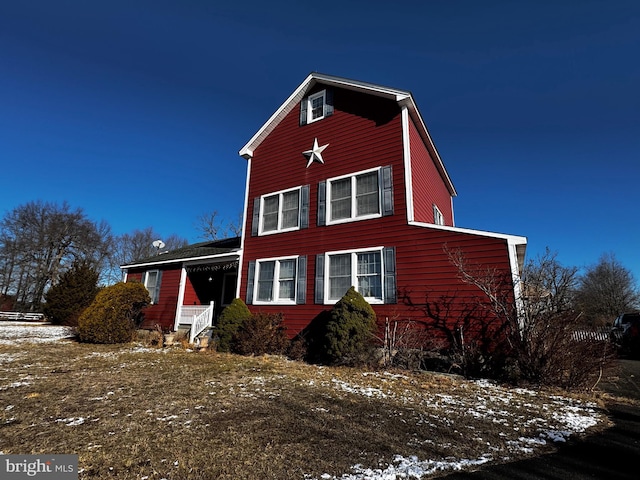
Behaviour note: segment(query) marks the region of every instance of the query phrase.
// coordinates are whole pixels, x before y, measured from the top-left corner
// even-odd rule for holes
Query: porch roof
[[[233,237],[225,239],[203,242],[198,243],[170,251],[160,253],[156,255],[142,259],[126,264],[119,266],[123,270],[142,266],[163,264],[180,263],[202,259],[221,257],[227,258],[231,255],[235,254],[239,255],[240,247],[240,237]]]

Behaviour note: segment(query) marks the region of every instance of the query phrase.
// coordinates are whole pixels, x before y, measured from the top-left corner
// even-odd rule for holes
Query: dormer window
[[[301,101],[300,118],[300,125],[305,125],[320,120],[333,114],[333,97],[331,89],[325,89],[306,97]]]

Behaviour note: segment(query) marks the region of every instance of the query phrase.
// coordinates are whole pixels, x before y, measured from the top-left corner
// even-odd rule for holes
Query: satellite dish
[[[165,243],[162,240],[158,239],[159,240],[155,240],[152,244],[155,248],[159,250],[165,247]]]

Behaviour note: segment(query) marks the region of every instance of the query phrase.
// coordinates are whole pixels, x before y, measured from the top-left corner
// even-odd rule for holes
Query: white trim
[[[401,111],[402,127],[402,133],[405,179],[405,194],[407,213],[407,221],[411,222],[415,220],[413,196],[413,182],[411,160],[409,125],[409,115],[407,107],[403,106]]]
[[[382,217],[382,195],[381,166],[352,173],[327,179],[326,182],[326,205],[325,209],[326,219],[326,225],[330,225],[346,223]],[[378,178],[378,213],[356,216],[356,198],[357,194],[355,178],[362,175],[368,174],[373,172],[377,172]],[[351,217],[333,220],[331,214],[332,210],[331,205],[331,182],[345,179],[347,178],[352,179],[351,204]]]
[[[470,229],[450,226],[419,222],[414,221],[409,223],[409,225],[424,228],[429,228],[448,231],[458,233],[462,233],[493,238],[498,238],[507,240],[516,245],[526,245],[527,241],[526,237],[507,234]]]
[[[251,173],[251,168],[252,162],[251,158],[248,157],[245,187],[245,193],[243,217],[243,225],[241,235],[241,242],[238,268],[237,273],[238,273],[235,298],[240,298],[240,288],[242,281],[242,272],[244,256],[243,252],[247,229],[247,218],[249,202],[249,185]]]
[[[302,198],[302,186],[296,187],[265,194],[260,197],[260,207],[258,223],[258,236],[262,236],[300,230],[300,217]],[[294,191],[298,191],[298,201],[297,222],[297,226],[294,227],[282,228],[281,225],[283,217],[282,213],[283,199],[283,195]],[[277,229],[265,231],[263,229],[264,207],[264,199],[267,197],[272,197],[278,195],[278,215],[277,219],[278,223]]]
[[[453,198],[451,195],[450,200],[450,208],[452,219],[451,217],[452,222],[452,226],[455,226],[454,206],[453,203]]]
[[[363,297],[369,304],[384,304],[385,299],[384,297],[385,287],[384,283],[385,275],[384,256],[383,252],[384,246],[378,246],[376,247],[362,248],[346,250],[332,251],[323,253],[325,257],[324,264],[324,271],[323,300],[325,305],[333,305],[340,299],[330,299],[330,280],[329,276],[330,262],[330,256],[349,254],[352,256],[351,263],[351,277],[353,286],[357,291],[357,253],[363,253],[376,252],[380,254],[381,268],[380,276],[381,280],[382,298],[370,297]]]
[[[174,331],[178,330],[179,323],[181,314],[181,310],[184,303],[184,295],[186,287],[187,272],[184,264],[181,270],[181,274],[179,286],[178,300],[176,306],[176,313],[174,321]]]
[[[253,301],[253,305],[296,305],[298,272],[298,261],[299,255],[290,256],[265,258],[256,259],[255,262],[256,267],[255,269],[253,290],[252,295]],[[280,262],[287,260],[293,260],[295,264],[294,291],[293,299],[282,299],[278,298],[279,290],[279,272]],[[273,300],[270,301],[258,300],[257,293],[258,295],[260,265],[261,263],[275,261],[275,267],[272,288]]]
[[[308,96],[305,101],[307,102],[307,118],[306,120],[308,124],[324,119],[326,114],[326,89],[320,91]],[[314,99],[322,97],[322,115],[314,119],[312,118],[313,112],[312,104]]]
[[[218,254],[185,258],[181,258],[164,261],[160,261],[147,263],[134,264],[124,265],[119,268],[123,269],[127,269],[144,267],[148,267],[180,263],[184,264],[189,263],[207,263],[208,260],[223,259],[237,259],[241,253],[241,249],[237,249],[230,252]]]

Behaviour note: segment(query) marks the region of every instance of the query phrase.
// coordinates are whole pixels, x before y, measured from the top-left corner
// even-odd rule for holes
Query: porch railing
[[[182,324],[191,325],[189,342],[193,343],[196,337],[206,328],[212,326],[214,305],[212,301],[208,306],[204,305],[200,306],[183,306],[180,315],[180,323]]]
[[[209,305],[195,305],[191,306],[184,306],[180,307],[180,313],[179,324],[186,325],[191,325],[193,321],[194,317],[199,315],[209,309]]]

